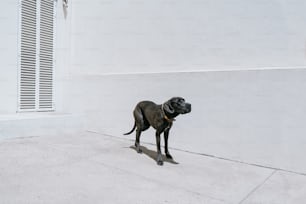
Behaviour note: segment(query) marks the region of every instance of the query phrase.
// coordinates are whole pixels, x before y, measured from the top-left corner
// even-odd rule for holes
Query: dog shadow
[[[140,146],[140,147],[142,151],[143,152],[138,154],[144,154],[155,161],[156,161],[157,156],[157,152],[152,150],[150,150],[143,146]],[[162,158],[164,162],[167,162],[173,164],[179,164],[179,163],[172,159],[168,159],[165,155],[162,155]],[[136,154],[137,152],[136,148],[134,145],[129,147],[134,150],[135,150]]]

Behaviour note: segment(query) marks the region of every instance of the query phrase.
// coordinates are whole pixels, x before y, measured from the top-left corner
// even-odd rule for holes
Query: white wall
[[[145,99],[161,103],[173,96],[183,96],[194,105],[192,113],[178,118],[171,134],[171,146],[232,159],[306,173],[306,166],[300,162],[306,146],[306,142],[303,138],[306,107],[305,79],[306,57],[306,29],[304,25],[306,21],[305,2],[298,0],[246,1],[180,0],[152,1],[136,0],[122,1],[94,0],[89,2],[84,0],[74,0],[70,5],[67,18],[64,22],[71,26],[67,40],[63,46],[61,58],[68,59],[67,66],[57,66],[65,72],[61,79],[61,101],[59,110],[82,114],[86,119],[87,129],[118,136],[133,126],[132,111],[137,101]],[[143,140],[155,143],[152,130],[144,134]]]
[[[86,129],[119,136],[133,126],[132,111],[137,101],[145,99],[161,103],[173,96],[183,96],[194,105],[192,113],[178,118],[171,134],[171,146],[202,153],[212,154],[238,160],[292,170],[306,173],[306,167],[301,161],[306,146],[306,142],[303,136],[306,131],[303,123],[306,119],[306,84],[306,26],[305,2],[298,0],[256,0],[252,1],[236,0],[232,1],[194,0],[158,0],[154,1],[136,0],[115,1],[105,0],[75,0],[69,2],[68,11],[63,10],[60,0],[57,7],[56,67],[55,71],[56,89],[56,112],[83,116],[86,120]],[[0,42],[1,66],[0,84],[1,100],[0,113],[15,113],[17,105],[18,1],[0,3],[0,20],[2,27]],[[152,130],[144,134],[144,140],[154,142]]]
[[[58,19],[57,27],[58,31],[56,51],[57,56],[55,73],[56,89],[55,94],[58,111],[54,113],[43,113],[39,112],[29,113],[17,113],[18,95],[18,63],[19,47],[18,42],[19,38],[20,8],[20,0],[12,0],[10,1],[0,1],[0,23],[1,27],[0,38],[0,92],[1,96],[0,105],[0,139],[12,137],[35,136],[74,133],[83,129],[83,123],[81,118],[74,114],[65,112],[62,107],[63,101],[64,99],[61,91],[64,89],[62,85],[63,79],[67,78],[70,68],[70,59],[69,55],[70,51],[69,37],[70,33],[68,32],[71,27],[70,20],[63,18],[63,11],[60,0],[57,7]]]
[[[105,0],[94,0],[89,2],[84,0],[76,0],[71,3],[72,9],[72,64],[75,73],[85,74],[94,73],[155,72],[196,70],[239,69],[274,67],[305,67],[306,63],[306,15],[304,11],[306,7],[306,2],[298,0],[256,0],[252,1],[238,0],[231,1],[223,0],[216,1],[212,0],[158,0],[154,1],[138,0],[111,1]]]
[[[10,1],[1,1],[0,4],[1,11],[0,14],[0,23],[1,27],[0,38],[0,54],[1,58],[0,63],[0,92],[1,96],[0,109],[0,114],[15,113],[17,106],[17,50],[18,50],[17,46],[18,16],[18,1],[14,0]]]
[[[299,69],[295,70],[276,70],[231,72],[227,71],[221,72],[208,72],[157,74],[115,75],[103,76],[91,76],[75,78],[70,85],[73,90],[67,109],[71,111],[77,110],[86,114],[88,130],[115,136],[120,136],[134,140],[135,134],[126,137],[121,134],[130,131],[134,123],[132,112],[137,102],[141,100],[152,100],[159,104],[173,96],[184,96],[186,100],[192,103],[192,112],[187,115],[182,115],[177,118],[171,131],[170,138],[171,147],[178,148],[199,153],[208,154],[231,159],[299,172],[306,172],[306,165],[302,161],[306,146],[305,132],[306,110],[306,70]],[[154,130],[150,129],[142,134],[141,141],[155,143]]]

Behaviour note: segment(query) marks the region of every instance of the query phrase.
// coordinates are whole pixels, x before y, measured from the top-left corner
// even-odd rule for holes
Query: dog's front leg
[[[162,134],[158,131],[156,131],[156,137],[157,153],[157,164],[159,165],[163,165],[163,161],[162,156],[160,144],[160,134]]]
[[[164,134],[165,148],[165,153],[167,158],[169,159],[173,159],[169,152],[168,147],[168,142],[169,132],[170,128],[166,129],[168,130],[165,130]]]

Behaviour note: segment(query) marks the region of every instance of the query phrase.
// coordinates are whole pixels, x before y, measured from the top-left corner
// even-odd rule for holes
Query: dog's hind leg
[[[136,130],[136,139],[135,144],[136,150],[138,153],[142,153],[142,150],[140,148],[140,139],[141,131],[138,127]]]
[[[144,121],[141,109],[140,110],[139,106],[136,106],[136,107],[133,113],[134,115],[135,122],[136,128],[136,137],[135,144],[136,150],[139,154],[140,153],[142,152],[140,148],[140,138],[141,132],[143,128],[144,124]]]

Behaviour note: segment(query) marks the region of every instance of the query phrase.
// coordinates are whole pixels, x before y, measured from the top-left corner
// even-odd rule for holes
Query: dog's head
[[[164,108],[164,110],[171,114],[185,114],[191,112],[191,105],[190,103],[186,103],[184,98],[180,97],[174,97],[172,98],[163,104]]]

